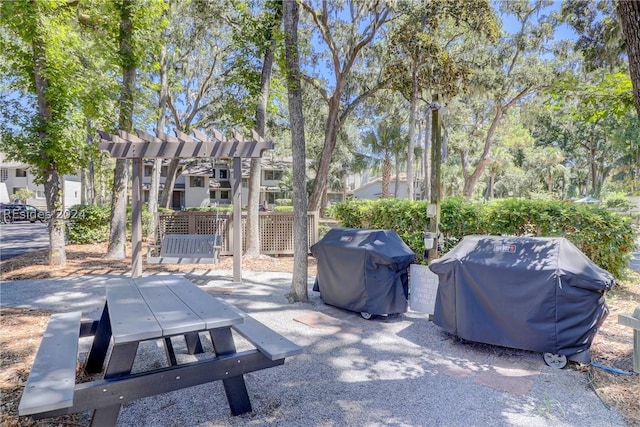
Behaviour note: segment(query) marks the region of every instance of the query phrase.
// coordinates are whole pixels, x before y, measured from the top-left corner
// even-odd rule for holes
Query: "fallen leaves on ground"
[[[0,368],[0,425],[8,427],[55,426],[77,426],[82,425],[76,416],[57,417],[49,423],[35,422],[29,418],[17,417],[17,408],[20,397],[43,332],[51,312],[43,310],[5,308],[0,309],[0,346],[2,350]],[[31,252],[0,263],[0,280],[38,279],[89,274],[125,274],[131,271],[131,257],[124,260],[109,260],[104,258],[106,244],[67,245],[67,264],[63,267],[49,267],[47,250]],[[602,325],[591,346],[592,359],[603,365],[627,371],[633,371],[633,330],[617,323],[618,313],[632,313],[640,300],[640,273],[630,271],[630,277],[618,285],[606,298],[611,312]],[[605,404],[617,408],[626,418],[629,426],[640,427],[640,375],[626,376],[588,366],[591,386]],[[272,257],[264,256],[242,259],[242,270],[259,271],[293,272],[293,257]],[[145,272],[165,272],[187,273],[200,272],[206,268],[202,265],[158,264],[144,264]],[[233,271],[233,257],[224,257],[209,269]],[[314,277],[317,273],[316,260],[310,256],[308,263],[308,274]]]

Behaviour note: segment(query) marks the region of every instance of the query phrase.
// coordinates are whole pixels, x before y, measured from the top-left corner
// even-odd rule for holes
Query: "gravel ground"
[[[286,359],[285,365],[247,374],[245,379],[253,407],[252,413],[236,417],[230,416],[221,381],[127,403],[122,409],[118,421],[119,426],[413,426],[624,426],[625,422],[618,412],[605,406],[590,387],[585,373],[571,366],[561,370],[548,367],[538,353],[463,342],[444,332],[430,321],[426,314],[412,312],[364,320],[356,313],[325,305],[309,283],[310,303],[288,304],[285,297],[291,282],[290,273],[243,273],[243,284],[232,283],[230,270],[188,275],[191,280],[244,310],[263,323],[304,347],[303,354]],[[104,300],[103,276],[60,279],[0,282],[0,301],[2,306],[39,308],[63,311],[82,309],[86,317],[97,319]],[[140,346],[134,371],[163,361],[164,353],[158,342],[148,342]],[[87,356],[90,340],[81,339],[81,357]],[[238,349],[248,347],[247,343],[238,337]],[[194,357],[183,353],[180,358],[186,361]]]

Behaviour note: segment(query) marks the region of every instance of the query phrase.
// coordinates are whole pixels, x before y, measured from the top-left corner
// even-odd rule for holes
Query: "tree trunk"
[[[400,173],[401,165],[399,159],[399,153],[396,153],[395,158],[395,173],[394,194],[394,198],[398,198],[399,193],[400,179]]]
[[[426,109],[425,120],[423,164],[424,173],[423,174],[424,178],[423,189],[423,200],[431,200],[431,142],[432,138],[431,133],[431,112]]]
[[[165,208],[172,208],[172,196],[175,185],[179,171],[182,169],[180,163],[180,159],[171,159],[167,168],[164,186],[161,192],[159,205]]]
[[[129,176],[128,171],[128,161],[125,159],[117,159],[114,171],[111,204],[111,218],[109,236],[109,244],[105,258],[110,259],[123,259],[127,256],[125,252],[126,246],[126,229],[127,207],[127,189]]]
[[[487,200],[490,200],[494,198],[494,192],[495,174],[490,174],[489,179],[489,181],[487,191]]]
[[[308,253],[309,249],[308,236],[307,202],[306,189],[306,152],[304,129],[304,122],[297,36],[299,13],[299,7],[297,1],[284,1],[284,7],[285,51],[290,122],[292,140],[294,208],[294,260],[292,284],[288,296],[289,302],[308,302],[307,284],[308,278]]]
[[[499,105],[498,104],[495,116],[492,122],[485,138],[485,142],[483,152],[480,159],[477,164],[475,169],[465,180],[463,194],[466,199],[471,199],[473,192],[489,161],[489,158],[494,136],[497,128],[503,116],[507,109]]]
[[[66,264],[65,233],[65,221],[62,216],[54,213],[61,212],[64,206],[63,199],[63,190],[60,176],[55,168],[48,168],[47,175],[47,179],[44,184],[44,188],[47,199],[47,209],[53,213],[49,221],[49,234],[50,238],[49,253],[49,265],[54,266],[62,266]]]
[[[407,189],[407,199],[414,200],[414,156],[416,117],[417,113],[418,91],[417,70],[413,70],[412,81],[412,92],[411,96],[408,137],[409,141],[408,144],[407,167],[406,171]]]
[[[390,197],[390,191],[391,169],[392,171],[390,155],[388,151],[385,151],[384,156],[382,177],[381,184],[381,198],[386,198]]]
[[[596,158],[596,154],[595,143],[589,147],[589,158],[591,177],[591,193],[595,198],[598,194],[597,190],[598,186],[598,167]]]
[[[148,210],[150,217],[148,231],[148,239],[149,243],[156,243],[156,237],[157,219],[159,196],[160,176],[162,164],[162,159],[154,159],[151,176],[151,182],[149,192]],[[158,119],[156,123],[156,136],[160,132],[164,132],[165,124],[165,116],[169,91],[168,82],[167,47],[165,42],[161,48],[160,59],[160,89],[158,103]],[[166,40],[166,32],[163,39]]]
[[[245,256],[250,257],[257,257],[260,253],[261,243],[260,239],[259,218],[259,211],[261,184],[261,158],[251,158],[249,175],[248,192],[247,220],[246,227],[247,232],[246,241]],[[265,133],[267,108],[274,57],[276,46],[276,41],[273,37],[273,33],[280,24],[281,18],[281,9],[276,13],[276,17],[271,34],[271,42],[264,55],[260,84],[260,92],[256,107],[256,130],[259,135],[264,138]]]
[[[55,163],[51,163],[45,170],[44,188],[48,211],[52,213],[49,223],[49,266],[64,266],[66,262],[65,235],[65,223],[62,215],[57,214],[63,210],[62,192],[59,175]],[[32,42],[34,73],[37,101],[37,113],[40,120],[48,125],[54,118],[54,113],[47,98],[47,91],[49,84],[45,74],[47,57],[45,43],[40,34],[35,35]],[[38,136],[43,140],[48,137],[46,126],[42,126]]]
[[[329,109],[326,123],[324,143],[315,180],[309,201],[309,210],[315,211],[320,210],[322,195],[327,182],[331,162],[331,158],[336,144],[338,131],[340,127],[339,115],[340,99],[341,93],[337,88],[329,102]]]
[[[640,2],[637,0],[618,0],[617,9],[622,25],[623,32],[626,43],[630,74],[634,92],[635,105],[638,116],[640,117]]]
[[[136,69],[132,36],[133,31],[132,14],[133,0],[123,0],[120,9],[120,30],[119,34],[120,48],[119,54],[122,65],[122,74],[123,78],[121,91],[120,104],[119,129],[132,133],[134,97],[133,99],[136,74]],[[126,221],[128,170],[128,161],[124,159],[117,159],[114,174],[114,180],[112,190],[111,224],[109,238],[109,245],[107,250],[106,259],[124,259],[126,246]]]

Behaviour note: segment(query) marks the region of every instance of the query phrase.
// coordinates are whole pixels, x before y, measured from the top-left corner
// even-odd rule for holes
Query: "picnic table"
[[[282,365],[286,357],[301,353],[300,347],[227,302],[211,295],[181,276],[151,276],[138,278],[109,278],[106,284],[106,299],[100,320],[81,322],[81,312],[55,314],[51,317],[27,381],[19,407],[19,415],[29,415],[37,419],[79,412],[93,411],[91,425],[115,425],[122,404],[134,400],[222,379],[232,416],[252,411],[244,379],[245,373]],[[147,367],[141,372],[132,372],[139,344],[150,340],[160,340],[164,345],[167,367]],[[85,367],[86,373],[104,373],[103,378],[75,384],[79,337],[94,336]],[[175,353],[173,341],[184,337],[188,354],[202,353],[201,332],[210,336],[214,354],[196,361],[179,363]],[[237,332],[256,348],[244,351],[237,351],[233,331]]]

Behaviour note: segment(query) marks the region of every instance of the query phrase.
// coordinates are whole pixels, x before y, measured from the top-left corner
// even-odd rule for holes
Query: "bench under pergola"
[[[115,135],[99,130],[100,141],[99,148],[109,152],[110,157],[120,159],[132,159],[132,277],[140,277],[143,271],[142,262],[142,191],[143,159],[233,158],[232,178],[233,222],[233,282],[241,282],[242,251],[241,200],[242,158],[260,158],[265,150],[274,148],[273,142],[266,141],[253,130],[251,139],[246,139],[240,134],[234,131],[233,138],[228,139],[217,130],[213,130],[214,138],[194,129],[191,136],[176,129],[174,136],[158,132],[155,136],[139,130],[132,134],[121,130]]]

